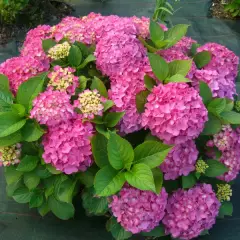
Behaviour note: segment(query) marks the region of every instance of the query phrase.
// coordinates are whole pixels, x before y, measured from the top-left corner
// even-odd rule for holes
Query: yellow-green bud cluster
[[[201,173],[205,173],[206,169],[209,167],[206,162],[205,162],[202,160],[198,160],[196,164],[196,172]]]
[[[20,162],[19,158],[21,153],[20,146],[21,145],[17,144],[12,146],[6,147],[1,147],[0,150],[0,165],[7,166],[18,164]]]
[[[79,95],[79,108],[84,115],[99,115],[99,114],[103,109],[104,108],[102,103],[100,94],[95,90],[91,91],[89,90],[85,90],[84,92]]]
[[[67,42],[63,42],[65,43],[55,45],[54,47],[50,48],[48,52],[48,56],[55,60],[62,59],[68,56],[69,54],[70,49],[71,47],[69,43]]]
[[[228,184],[217,184],[217,189],[218,187],[217,194],[217,198],[218,198],[220,202],[226,201],[230,201],[230,197],[232,196],[232,190],[230,185]]]
[[[235,104],[235,106],[234,106],[237,112],[240,112],[240,101],[236,101]]]

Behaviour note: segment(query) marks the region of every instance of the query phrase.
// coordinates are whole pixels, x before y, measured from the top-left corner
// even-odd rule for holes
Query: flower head
[[[20,144],[16,144],[11,146],[5,147],[1,147],[0,150],[0,166],[8,166],[18,164],[20,161],[21,150],[21,146]]]
[[[217,184],[217,198],[218,198],[220,202],[226,201],[230,201],[230,197],[232,196],[232,190],[230,185],[228,184]]]
[[[71,174],[80,171],[84,171],[91,165],[92,161],[92,155],[90,139],[93,134],[93,127],[91,123],[87,122],[83,123],[82,118],[76,118],[78,119],[73,119],[55,126],[50,127],[48,133],[44,136],[43,141],[43,145],[44,149],[43,158],[46,163],[51,164],[57,169],[67,174]]]
[[[169,144],[178,144],[183,143],[189,140],[195,139],[201,133],[208,118],[207,115],[207,111],[198,92],[184,83],[170,83],[165,85],[159,85],[153,88],[152,93],[148,95],[147,102],[145,105],[145,111],[143,114],[143,118],[142,123],[145,128],[149,128],[152,134],[158,137],[164,141]]]
[[[197,159],[198,155],[198,151],[195,144],[193,140],[188,140],[187,142],[174,146],[167,156],[164,161],[160,166],[160,167],[164,174],[164,179],[167,180],[171,179],[174,180],[180,176],[184,175],[185,176],[186,176],[192,171],[195,169],[195,163]]]
[[[66,91],[71,95],[75,93],[75,90],[78,84],[78,77],[73,74],[75,71],[76,70],[70,67],[64,68],[59,67],[61,66],[55,66],[52,73],[51,71],[48,75],[48,76],[50,79],[48,86],[51,86],[55,89],[53,90]]]
[[[165,217],[163,219],[163,224],[165,225],[166,233],[172,235],[172,237],[187,240],[194,238],[200,235],[202,231],[210,229],[215,223],[220,207],[220,203],[215,194],[210,184],[202,184],[197,186],[186,191],[181,189],[177,190],[169,199],[167,204]]]
[[[141,231],[148,232],[155,228],[159,223],[162,219],[165,213],[165,208],[167,203],[167,199],[168,195],[164,188],[162,188],[161,193],[158,195],[150,191],[142,191],[138,189],[130,187],[123,187],[120,192],[119,195],[115,195],[112,197],[113,201],[109,205],[114,215],[125,230],[133,233],[134,234],[141,232]]]
[[[45,124],[49,126],[53,126],[62,122],[67,121],[70,119],[72,119],[75,113],[73,107],[70,103],[70,97],[66,92],[54,91],[53,91],[51,87],[44,92],[39,94],[39,96],[34,99],[33,102],[33,108],[30,113],[30,118],[34,118],[35,119],[41,124]]]
[[[69,43],[67,42],[63,42],[65,43],[55,45],[55,46],[49,49],[48,54],[49,57],[55,60],[62,59],[68,56],[69,54],[70,49],[71,47]]]
[[[207,163],[204,161],[200,159],[200,160],[197,161],[196,166],[196,172],[199,173],[203,173],[203,175],[208,167],[209,167]]]
[[[101,117],[104,107],[103,102],[104,100],[96,89],[92,91],[87,89],[83,92],[79,94],[79,96],[78,100],[74,101],[74,107],[79,108],[81,111],[85,119],[86,118],[90,119],[94,118],[95,115],[100,115]]]

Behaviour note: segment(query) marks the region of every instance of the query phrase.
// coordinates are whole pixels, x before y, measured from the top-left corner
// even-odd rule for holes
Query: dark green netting
[[[76,218],[74,220],[64,221],[59,220],[52,215],[48,216],[43,219],[34,210],[29,210],[28,206],[19,204],[8,198],[5,193],[5,182],[2,171],[0,169],[0,240],[82,240],[109,240],[113,238],[105,231],[105,219],[101,217],[86,217],[82,209],[80,200],[76,200],[77,210]],[[177,8],[182,7],[176,13],[172,19],[173,24],[182,23],[187,23],[191,25],[188,35],[192,37],[201,43],[208,42],[217,42],[226,46],[240,56],[240,21],[222,20],[207,17],[211,0],[181,0],[181,3],[177,5]],[[75,16],[86,15],[92,11],[101,13],[105,15],[114,14],[125,16],[130,16],[134,15],[141,16],[151,16],[155,5],[155,0],[108,0],[103,3],[96,0],[68,0],[76,6]],[[218,221],[217,225],[210,231],[211,235],[198,238],[205,240],[240,240],[240,179],[237,180],[233,188],[233,198],[234,212],[233,217]],[[5,60],[13,56],[17,55],[17,42],[25,37],[19,36],[5,46],[0,46],[0,63]],[[141,239],[141,237],[135,237],[135,239]]]

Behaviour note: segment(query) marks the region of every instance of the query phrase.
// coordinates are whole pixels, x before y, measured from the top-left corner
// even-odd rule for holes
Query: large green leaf
[[[112,100],[109,100],[105,101],[103,105],[104,105],[104,112],[108,110],[109,109],[114,106],[114,102]]]
[[[176,74],[172,76],[165,81],[165,83],[173,82],[174,84],[174,82],[177,83],[182,83],[191,82],[191,80],[187,78],[186,79],[183,75],[179,74]]]
[[[39,214],[43,217],[50,211],[50,209],[47,202],[45,200],[42,205],[39,207],[38,206],[38,210]]]
[[[164,81],[167,77],[169,73],[169,67],[167,62],[160,56],[156,54],[152,53],[148,53],[148,57],[150,62],[151,67],[153,71],[153,72],[158,79],[160,81]]]
[[[38,123],[32,120],[28,120],[25,125],[21,130],[22,134],[22,138],[24,141],[31,142],[36,141],[44,134],[44,130],[42,129]]]
[[[158,43],[161,43],[162,40],[164,40],[164,32],[160,25],[156,22],[152,20],[150,22],[150,33],[151,39],[158,48]]]
[[[81,63],[82,59],[82,55],[81,51],[77,46],[73,45],[72,45],[69,52],[68,59],[69,62],[71,66],[78,67]]]
[[[0,74],[0,90],[7,91],[9,91],[9,82],[8,77],[2,74]]]
[[[78,173],[78,177],[77,177],[83,185],[85,185],[86,188],[92,187],[94,184],[94,180],[97,170],[98,172],[98,167],[97,167],[94,165],[93,165],[84,172],[80,172]]]
[[[184,189],[188,189],[191,188],[196,184],[197,180],[194,174],[192,173],[190,173],[190,174],[186,176],[182,176],[182,186]]]
[[[223,112],[220,114],[221,118],[231,124],[240,124],[240,113],[238,113],[233,111],[229,111],[227,112]]]
[[[74,214],[75,210],[73,204],[71,203],[62,202],[57,200],[54,196],[50,196],[48,200],[48,205],[51,211],[59,218],[63,220],[67,220],[74,217]]]
[[[4,173],[6,180],[7,184],[9,185],[16,182],[22,177],[23,173],[21,172],[19,172],[17,171],[15,166],[8,166],[10,167],[5,167],[4,169]]]
[[[49,49],[53,47],[57,44],[54,40],[50,39],[44,39],[46,40],[42,40],[42,47],[46,54],[47,52],[48,54]]]
[[[147,75],[146,76],[145,74],[144,79],[145,86],[150,92],[156,84],[156,81],[154,79]]]
[[[92,81],[91,88],[91,90],[95,90],[93,89],[99,90],[97,91],[101,94],[100,95],[106,98],[108,98],[108,95],[107,90],[104,84],[99,78],[95,77],[94,77]]]
[[[233,204],[230,202],[222,202],[221,205],[219,212],[219,216],[217,217],[224,218],[225,214],[227,216],[232,216],[233,210]]]
[[[24,187],[22,180],[22,178],[19,178],[18,180],[6,186],[6,190],[7,194],[8,197],[12,197],[14,193],[18,188],[23,187]]]
[[[101,168],[109,164],[108,158],[107,147],[108,140],[107,139],[104,135],[98,133],[92,137],[91,142],[92,150],[94,158],[95,163]]]
[[[191,68],[192,64],[192,60],[175,60],[169,63],[169,75],[170,77],[174,75],[179,74],[183,76],[184,78],[187,75]]]
[[[0,114],[0,137],[5,137],[17,131],[23,127],[26,122],[26,119],[21,119],[17,114],[10,112],[6,112],[8,113],[4,113]]]
[[[89,54],[91,55],[88,55],[86,59],[84,59],[83,63],[77,68],[81,69],[84,68],[87,64],[96,60],[95,56],[93,54]]]
[[[162,188],[163,182],[163,174],[159,167],[152,169],[152,171],[154,179],[155,187],[157,195],[158,194],[160,194]]]
[[[207,105],[212,99],[212,93],[210,88],[207,83],[206,83],[202,81],[200,81],[199,85],[200,91],[200,95],[202,98],[204,104]]]
[[[226,99],[224,98],[216,98],[214,99],[209,103],[207,109],[208,107],[208,111],[217,115],[218,115],[222,112],[223,112],[226,107]]]
[[[141,190],[149,190],[155,192],[156,192],[155,184],[154,181],[153,174],[150,168],[150,167],[145,164],[141,163],[134,165],[131,170],[125,173],[125,177],[128,183],[132,186]]]
[[[172,148],[172,146],[166,145],[160,142],[156,141],[147,141],[138,146],[134,149],[134,155],[135,153],[134,161],[137,163],[143,163],[147,165],[151,168],[154,168],[160,166],[160,165],[164,160]]]
[[[11,107],[13,102],[13,98],[12,94],[8,91],[4,90],[0,90],[0,112],[5,112],[12,111],[12,107]]]
[[[110,166],[105,166],[105,167],[99,170],[96,175],[94,181],[94,186],[96,193],[96,195],[104,197],[105,196],[110,196],[114,194],[120,190],[125,182],[125,178],[124,173],[118,171],[114,169]]]
[[[139,113],[140,113],[144,112],[145,108],[145,104],[147,103],[147,98],[148,96],[151,92],[148,90],[144,90],[140,92],[136,95],[136,106]]]
[[[200,134],[205,135],[212,135],[217,133],[221,131],[222,127],[221,121],[220,121],[218,117],[215,116],[209,112],[208,116],[208,120],[205,124],[203,132]]]
[[[39,177],[33,172],[28,172],[24,174],[24,184],[29,188],[27,189],[32,190],[37,187],[40,182],[40,177]]]
[[[104,118],[104,122],[105,122],[107,127],[115,127],[122,118],[124,116],[125,112],[109,112],[109,114],[108,112]]]
[[[57,199],[61,201],[61,202],[65,202],[70,203],[72,202],[74,190],[76,185],[76,181],[72,181],[71,179],[68,179],[59,184],[58,190],[56,195]]]
[[[30,201],[32,194],[33,193],[29,191],[28,188],[24,187],[20,187],[22,188],[19,188],[15,191],[13,195],[13,199],[18,203],[28,203]]]
[[[83,206],[87,213],[87,215],[93,215],[100,216],[105,214],[108,210],[108,201],[106,197],[96,197],[94,188],[87,188],[89,189],[85,189],[82,194],[82,202]]]
[[[110,138],[109,138],[107,146],[108,156],[109,161],[113,168],[119,170],[123,168],[130,169],[131,166],[134,158],[134,152],[132,147],[130,143],[126,140],[120,137],[120,136],[115,133],[110,133]]]
[[[211,160],[206,160],[206,162],[209,167],[206,169],[205,174],[206,176],[211,177],[217,177],[225,173],[229,170],[224,164],[216,160],[215,160],[209,159]]]
[[[208,64],[211,60],[211,53],[208,51],[203,51],[198,53],[194,56],[194,58],[193,59],[196,65],[199,69],[202,68]]]
[[[18,171],[25,172],[29,172],[35,169],[39,160],[40,159],[36,156],[33,156],[28,155],[24,156],[21,160],[20,163],[17,168]]]
[[[5,137],[0,138],[0,147],[10,146],[14,144],[18,143],[22,140],[22,136],[20,131],[17,131],[12,134]]]
[[[31,197],[29,204],[30,208],[37,208],[41,206],[43,204],[44,198],[41,192],[39,191],[34,191]]]
[[[16,98],[17,102],[17,103],[21,104],[25,107],[26,111],[30,111],[32,107],[32,102],[35,97],[43,90],[43,87],[46,75],[48,74],[46,73],[44,73],[40,75],[29,79],[28,81],[22,83],[19,87]]]

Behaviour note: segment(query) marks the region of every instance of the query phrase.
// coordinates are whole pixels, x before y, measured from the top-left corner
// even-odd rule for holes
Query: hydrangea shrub
[[[185,36],[188,26],[183,24],[176,25],[170,29],[147,18],[108,16],[92,13],[82,18],[68,17],[55,26],[39,26],[28,33],[19,57],[10,59],[0,65],[0,164],[4,169],[7,185],[7,194],[19,203],[28,203],[31,208],[37,208],[42,217],[51,212],[63,221],[74,217],[75,211],[73,199],[80,196],[87,215],[105,216],[107,221],[106,227],[115,239],[122,240],[130,238],[134,234],[140,234],[147,237],[163,237],[167,235],[179,239],[191,239],[205,234],[213,227],[217,218],[232,214],[233,207],[230,201],[232,194],[231,186],[239,173],[240,169],[240,120],[238,92],[240,85],[237,79],[239,59],[232,51],[216,43],[208,43],[201,46],[194,40]]]

